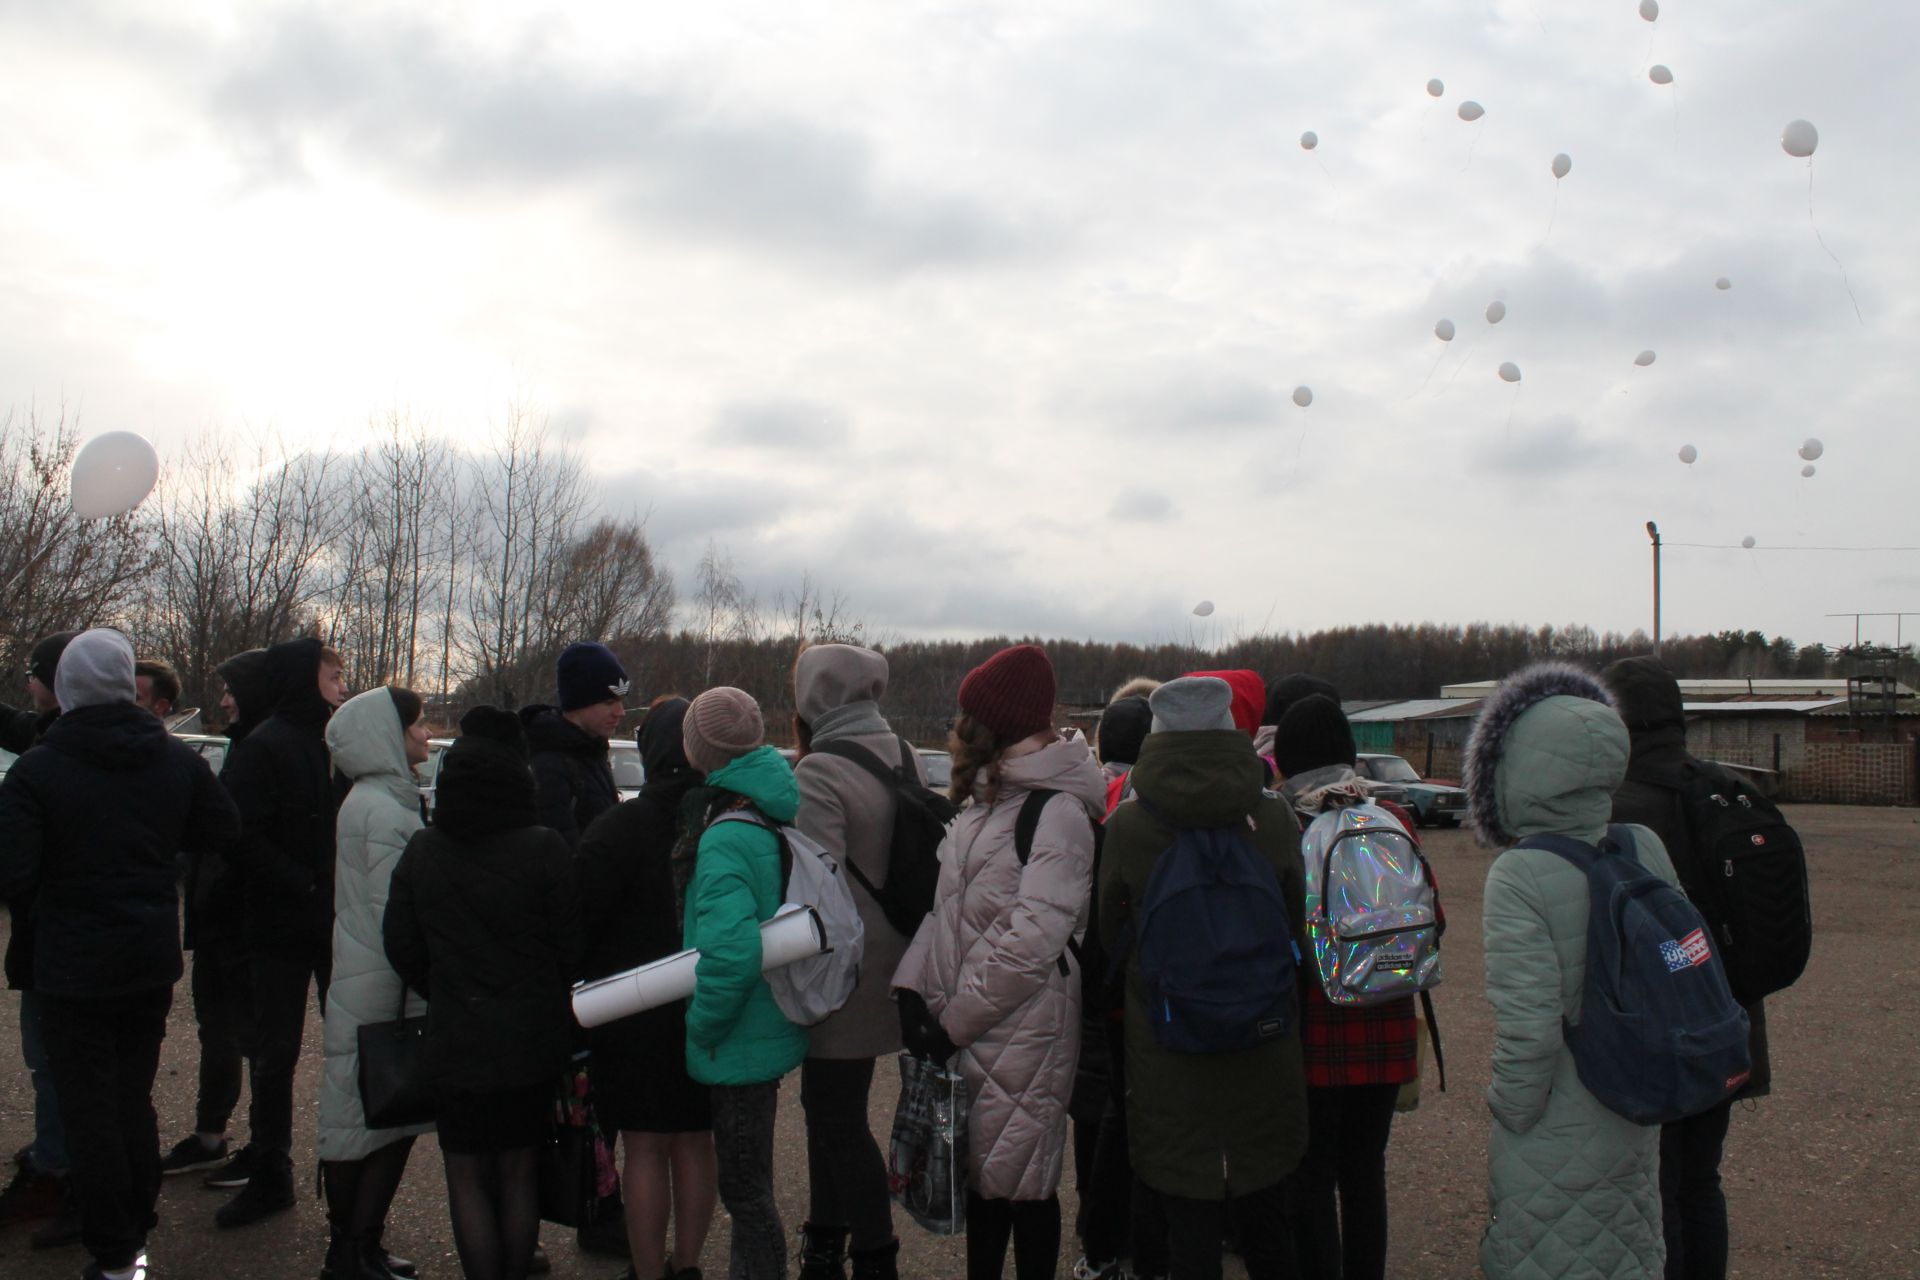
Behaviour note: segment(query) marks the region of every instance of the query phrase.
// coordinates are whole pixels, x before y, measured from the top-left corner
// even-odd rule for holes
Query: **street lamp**
[[[1652,544],[1653,570],[1653,657],[1658,658],[1661,652],[1661,542],[1656,523],[1650,519],[1645,526]]]

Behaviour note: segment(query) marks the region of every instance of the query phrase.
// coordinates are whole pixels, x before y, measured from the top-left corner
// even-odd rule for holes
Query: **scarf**
[[[1284,780],[1282,791],[1299,815],[1309,819],[1330,808],[1338,808],[1367,801],[1371,791],[1370,781],[1357,776],[1351,765],[1335,764],[1312,769]]]
[[[877,703],[869,699],[849,703],[822,713],[811,725],[811,743],[816,746],[839,739],[861,736],[893,733],[889,724],[881,715]]]

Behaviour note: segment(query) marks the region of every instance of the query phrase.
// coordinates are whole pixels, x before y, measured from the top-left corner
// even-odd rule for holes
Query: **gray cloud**
[[[1127,522],[1162,523],[1171,519],[1176,512],[1170,497],[1162,493],[1141,489],[1128,489],[1117,496],[1109,508],[1108,514],[1111,519]]]
[[[1214,431],[1272,425],[1287,406],[1287,393],[1223,364],[1187,364],[1172,366],[1150,366],[1144,371],[1096,371],[1089,376],[1100,381],[1093,387],[1084,382],[1056,397],[1056,408],[1074,416],[1144,434],[1196,431]]]
[[[847,443],[851,434],[845,416],[826,406],[802,400],[777,399],[734,402],[724,406],[704,436],[712,444],[817,451],[837,450]]]
[[[1537,419],[1514,418],[1510,437],[1495,438],[1491,433],[1477,446],[1476,455],[1481,465],[1491,471],[1530,480],[1549,480],[1582,477],[1591,481],[1594,468],[1619,465],[1620,459],[1605,441],[1598,439],[1573,416],[1556,414]]]

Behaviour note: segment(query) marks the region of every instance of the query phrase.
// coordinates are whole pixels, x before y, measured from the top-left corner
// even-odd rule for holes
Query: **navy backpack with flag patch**
[[[1537,835],[1521,840],[1517,847],[1544,849],[1565,859],[1586,874],[1590,898],[1581,1021],[1563,1029],[1581,1082],[1610,1110],[1639,1125],[1665,1124],[1696,1114],[1729,1099],[1750,1075],[1749,1019],[1735,999],[1703,916],[1678,888],[1640,863],[1630,829],[1613,824],[1598,847],[1565,836]]]

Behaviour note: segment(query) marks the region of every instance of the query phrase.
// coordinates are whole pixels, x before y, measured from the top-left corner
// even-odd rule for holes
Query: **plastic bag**
[[[968,1124],[969,1100],[966,1085],[957,1071],[903,1054],[899,1058],[902,1086],[893,1126],[887,1163],[892,1198],[921,1226],[936,1235],[956,1235],[964,1232],[968,1161]]]

